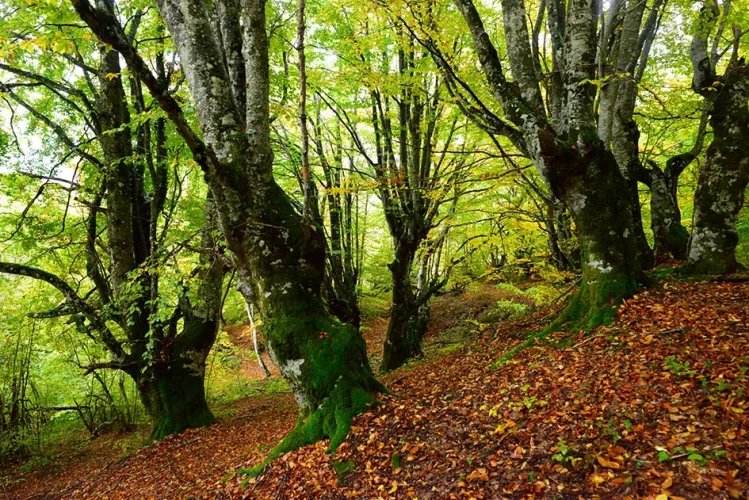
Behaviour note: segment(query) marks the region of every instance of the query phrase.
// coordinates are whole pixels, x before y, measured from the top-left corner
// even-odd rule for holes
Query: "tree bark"
[[[626,181],[621,175],[613,155],[599,142],[588,145],[589,149],[554,158],[549,170],[553,173],[551,186],[556,195],[570,208],[576,224],[580,245],[583,276],[580,291],[553,324],[555,328],[571,320],[582,327],[591,328],[612,319],[614,308],[623,298],[631,296],[637,292],[641,272],[631,231],[630,200],[620,194],[626,191]]]
[[[685,260],[687,255],[687,249],[689,238],[688,230],[681,224],[681,215],[676,198],[672,195],[672,190],[669,185],[669,178],[658,167],[648,170],[648,183],[651,193],[651,227],[654,238],[654,250],[656,262],[672,256],[678,260]]]
[[[598,135],[594,106],[596,89],[590,82],[595,76],[597,3],[591,0],[571,0],[566,18],[562,5],[549,4],[549,23],[555,64],[560,63],[561,88],[547,97],[562,102],[551,102],[548,109],[561,111],[561,116],[548,120],[544,106],[539,106],[537,86],[529,76],[531,66],[521,57],[528,43],[525,6],[523,0],[514,0],[502,4],[508,54],[515,84],[506,81],[499,57],[471,0],[453,0],[469,26],[478,57],[493,93],[505,111],[505,115],[523,132],[522,140],[508,134],[520,151],[526,152],[555,195],[569,208],[574,220],[580,244],[583,281],[578,294],[550,328],[555,329],[569,320],[580,326],[591,328],[611,317],[614,308],[621,300],[634,294],[643,275],[637,256],[634,237],[631,197],[621,195],[631,190],[619,169],[617,161]]]
[[[216,205],[221,227],[231,254],[245,300],[253,304],[263,321],[266,344],[269,354],[292,389],[300,409],[299,424],[270,455],[269,460],[283,452],[329,437],[331,450],[341,443],[348,432],[353,415],[364,410],[374,394],[385,389],[374,377],[368,362],[364,340],[353,326],[338,324],[326,311],[321,296],[325,255],[321,235],[300,216],[272,176],[273,155],[270,142],[268,43],[266,31],[264,0],[241,1],[241,39],[246,81],[244,109],[238,109],[229,72],[222,56],[227,50],[211,28],[209,5],[197,0],[157,0],[157,6],[171,34],[189,84],[202,134],[202,138],[190,127],[179,104],[161,88],[136,50],[124,37],[118,21],[113,15],[91,7],[86,0],[71,0],[78,13],[101,40],[122,54],[131,70],[148,88],[184,139],[203,171]]]
[[[413,266],[416,250],[415,246],[396,241],[394,261],[388,265],[392,276],[392,300],[388,327],[380,370],[383,372],[392,370],[401,366],[409,359],[422,355],[421,342],[426,326],[423,321],[419,321],[419,305],[416,298],[411,281],[411,270]]]
[[[178,360],[171,363],[160,363],[146,376],[138,377],[136,382],[140,398],[152,422],[150,440],[159,440],[171,434],[178,433],[188,428],[195,428],[210,425],[215,419],[206,402],[204,389],[205,357],[208,353],[195,351],[189,354],[183,349],[179,349]]]
[[[707,148],[705,165],[700,173],[694,200],[694,224],[685,271],[697,274],[723,274],[735,272],[741,267],[736,260],[735,250],[738,243],[737,219],[744,202],[745,189],[749,181],[749,68],[744,58],[739,58],[739,45],[742,33],[737,24],[733,29],[734,38],[732,56],[722,76],[716,74],[716,66],[719,58],[714,40],[712,53],[707,53],[708,42],[720,14],[717,4],[706,2],[695,25],[691,49],[691,56],[693,68],[692,90],[705,97],[712,105],[709,122],[713,130],[713,141]],[[725,3],[717,38],[722,31],[729,13],[730,3]]]
[[[689,245],[689,251],[686,269],[694,274],[725,274],[737,271],[741,267],[736,260],[735,250],[738,243],[737,222],[739,212],[743,206],[746,187],[749,182],[749,111],[746,106],[749,99],[749,67],[745,64],[734,68],[723,79],[723,84],[714,102],[710,120],[715,138],[707,148],[705,164],[699,175],[697,188],[694,199],[694,226]]]

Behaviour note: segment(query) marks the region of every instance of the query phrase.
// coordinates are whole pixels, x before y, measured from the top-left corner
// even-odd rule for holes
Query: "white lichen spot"
[[[585,207],[586,203],[586,197],[581,193],[572,193],[570,196],[570,208],[573,212],[578,213]]]
[[[181,355],[185,359],[184,367],[187,369],[199,375],[203,373],[202,367],[205,360],[205,356],[200,352],[196,350],[188,350]]]
[[[614,267],[602,260],[597,260],[592,257],[589,261],[589,266],[603,274],[612,272]]]
[[[296,359],[294,360],[290,360],[282,365],[282,372],[290,376],[293,376],[297,378],[301,377],[302,372],[301,371],[301,366],[305,360],[303,359]]]

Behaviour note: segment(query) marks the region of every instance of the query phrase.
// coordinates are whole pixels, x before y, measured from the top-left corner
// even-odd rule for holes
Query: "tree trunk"
[[[321,236],[296,213],[282,190],[273,182],[265,194],[266,203],[262,211],[248,219],[263,223],[250,226],[243,241],[227,238],[230,249],[234,252],[241,292],[245,299],[253,304],[263,320],[263,334],[270,357],[289,384],[299,407],[300,417],[297,427],[268,455],[270,460],[283,453],[328,437],[331,451],[343,441],[349,430],[352,417],[361,412],[373,401],[372,394],[386,390],[373,376],[367,356],[366,345],[357,328],[350,324],[342,324],[332,318],[324,306],[321,295],[324,272],[325,251]],[[232,227],[221,215],[225,234],[232,235]],[[263,463],[251,472],[262,470]]]
[[[638,281],[642,275],[637,258],[634,238],[632,233],[631,200],[620,193],[627,193],[627,185],[611,152],[604,149],[600,141],[592,141],[585,144],[587,151],[571,151],[567,154],[550,159],[551,186],[557,196],[569,207],[575,222],[581,249],[581,260],[583,273],[581,288],[565,310],[552,325],[552,330],[569,321],[583,328],[593,328],[612,319],[614,308],[624,298],[634,295],[638,288]]]
[[[191,360],[185,352],[185,358],[165,365],[159,365],[147,374],[137,380],[137,386],[141,400],[151,419],[153,427],[150,436],[150,440],[159,440],[171,434],[178,433],[188,428],[195,428],[210,425],[215,419],[206,402],[204,388],[204,361]]]
[[[660,261],[671,256],[678,260],[686,259],[689,236],[688,230],[681,224],[681,216],[677,201],[673,195],[668,183],[666,176],[658,167],[649,171],[651,198],[651,227],[654,237],[654,249],[656,261]]]
[[[423,334],[420,330],[422,324],[418,320],[419,305],[414,294],[410,277],[412,267],[415,256],[415,248],[411,245],[396,241],[394,261],[388,265],[392,276],[392,302],[388,327],[380,370],[384,372],[397,368],[404,364],[407,360],[422,354],[420,341]]]
[[[579,249],[575,244],[569,222],[569,215],[565,213],[565,206],[558,200],[552,198],[547,201],[546,225],[547,227],[547,242],[553,262],[558,270],[574,272],[579,269]]]
[[[375,393],[386,390],[373,376],[367,357],[365,342],[353,326],[340,324],[329,315],[321,299],[325,254],[322,236],[295,211],[290,200],[273,178],[273,155],[270,139],[268,44],[264,0],[242,0],[241,5],[241,23],[232,24],[232,35],[241,36],[244,65],[244,103],[234,96],[233,68],[223,64],[224,36],[217,36],[210,20],[217,15],[220,21],[231,21],[227,14],[208,10],[214,6],[195,0],[157,0],[156,4],[170,32],[189,86],[202,134],[192,129],[177,101],[160,86],[141,57],[124,34],[117,18],[110,12],[94,9],[86,0],[71,0],[77,12],[103,41],[122,54],[131,70],[149,89],[185,141],[203,171],[217,210],[221,227],[236,270],[244,299],[253,304],[263,322],[264,334],[269,354],[290,386],[299,405],[300,417],[298,425],[269,456],[268,461],[281,453],[329,437],[334,450],[348,433],[353,415],[364,410]]]
[[[640,268],[644,270],[650,269],[655,265],[654,253],[648,243],[644,230],[637,180],[632,176],[630,171],[630,177],[625,179],[627,186],[627,196],[629,197],[630,211],[632,222],[633,237],[636,253]]]
[[[749,98],[749,65],[735,55],[726,71],[725,75],[718,77],[719,89],[715,93],[710,122],[714,135],[713,141],[707,148],[705,165],[700,173],[694,199],[694,224],[692,236],[689,243],[689,252],[686,271],[697,274],[725,274],[737,271],[742,267],[736,260],[735,250],[738,243],[737,220],[739,212],[743,206],[745,190],[749,181],[749,109],[747,105]]]

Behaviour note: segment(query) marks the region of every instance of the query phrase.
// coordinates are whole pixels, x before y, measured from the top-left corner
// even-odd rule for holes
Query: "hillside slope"
[[[125,460],[102,460],[88,472],[47,481],[42,475],[10,492],[11,497],[106,498],[559,498],[745,498],[749,493],[749,403],[745,397],[749,380],[749,283],[665,282],[624,303],[616,322],[587,336],[559,334],[520,351],[498,367],[497,359],[524,341],[529,331],[542,325],[528,317],[500,327],[486,327],[466,346],[440,340],[436,330],[428,342],[443,350],[383,378],[394,394],[382,397],[384,404],[357,418],[348,439],[332,457],[325,453],[326,442],[281,456],[260,476],[249,480],[235,471],[254,465],[294,422],[294,408],[290,395],[260,395],[238,402],[234,415],[206,429],[193,430],[143,449]],[[468,297],[444,298],[435,307],[436,326],[444,329],[456,312],[456,304],[472,307]]]

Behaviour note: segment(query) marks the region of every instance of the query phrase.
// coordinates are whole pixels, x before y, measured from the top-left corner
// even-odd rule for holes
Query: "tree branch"
[[[98,332],[101,340],[117,360],[125,360],[127,356],[121,345],[114,336],[103,320],[93,308],[80,298],[72,287],[59,277],[46,271],[26,265],[4,262],[0,262],[0,273],[10,274],[29,277],[46,282],[54,287],[63,294],[66,300],[69,303],[85,316],[91,324],[94,330]]]

